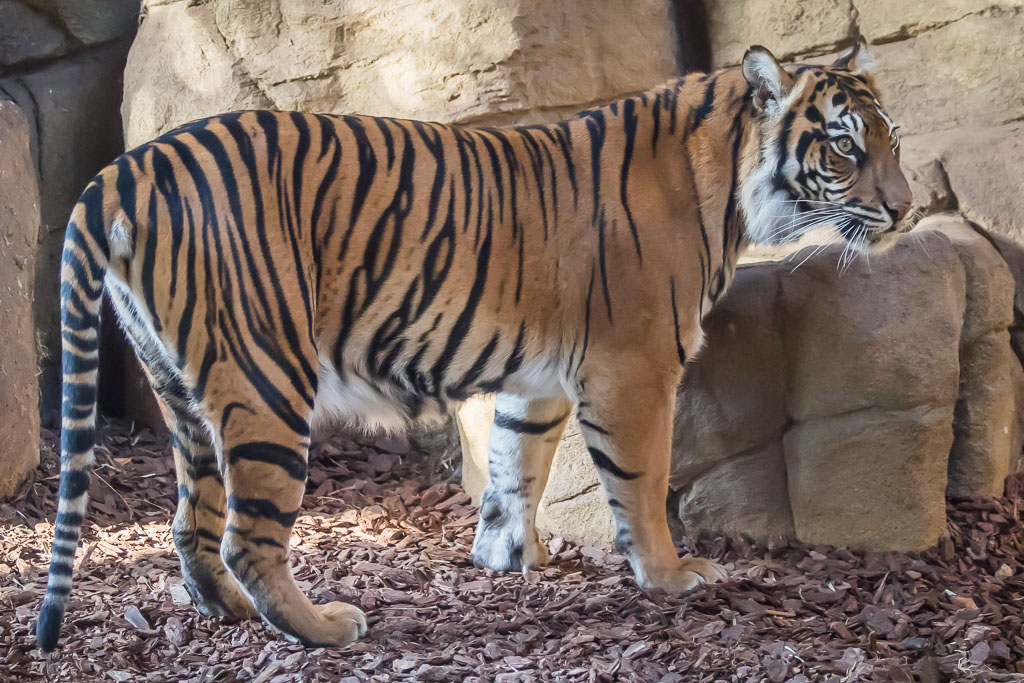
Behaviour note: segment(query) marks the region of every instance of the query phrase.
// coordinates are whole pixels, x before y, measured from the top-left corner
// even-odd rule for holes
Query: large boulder
[[[383,115],[448,122],[526,122],[554,120],[599,101],[662,82],[679,73],[676,33],[667,0],[639,0],[631,3],[541,2],[534,0],[500,0],[455,4],[441,0],[404,0],[398,3],[352,2],[284,2],[280,0],[214,0],[202,3],[155,0],[146,3],[147,12],[128,62],[123,110],[126,142],[133,146],[185,121],[231,109],[268,106],[289,110]]]
[[[1007,474],[1016,469],[1020,448],[1024,371],[1011,349],[1008,330],[1013,323],[1015,288],[1010,269],[993,245],[961,217],[929,218],[886,254],[859,258],[841,269],[842,245],[830,246],[810,260],[806,249],[766,262],[742,265],[727,295],[705,320],[706,346],[687,368],[677,403],[670,484],[678,493],[678,513],[686,533],[715,532],[741,533],[760,538],[775,536],[876,550],[921,550],[934,544],[945,532],[945,496],[998,496]],[[612,537],[612,518],[577,429],[570,425],[557,453],[537,525],[553,533],[609,547]],[[487,438],[494,409],[478,398],[458,416],[464,436],[464,484],[477,497],[486,482]]]
[[[123,148],[117,107],[121,90],[121,74],[129,45],[127,40],[113,42],[78,55],[17,75],[0,78],[0,88],[14,99],[32,121],[32,149],[40,187],[42,221],[38,229],[35,265],[35,315],[38,332],[41,398],[44,423],[56,424],[60,404],[59,275],[58,267],[66,224],[72,208],[85,186],[95,173],[117,156]]]
[[[39,219],[39,194],[30,151],[30,123],[18,106],[8,99],[0,98],[0,243],[3,247],[0,251],[0,379],[0,465],[0,498],[11,494],[22,480],[39,462],[39,420],[36,375],[36,353],[33,323],[33,262]]]
[[[795,535],[790,508],[781,439],[787,424],[785,388],[786,359],[782,322],[778,304],[786,268],[769,264],[758,268],[740,267],[726,297],[706,316],[704,325],[708,340],[695,362],[687,366],[677,401],[670,486],[680,491],[679,516],[687,530],[711,529],[751,534],[758,537]],[[743,501],[739,501],[734,493],[739,490],[747,492]]]

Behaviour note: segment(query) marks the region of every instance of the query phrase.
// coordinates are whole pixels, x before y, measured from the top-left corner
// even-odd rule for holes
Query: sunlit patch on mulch
[[[509,576],[476,569],[466,560],[477,517],[461,488],[435,479],[400,443],[359,444],[343,437],[319,448],[312,461],[305,507],[294,536],[295,575],[314,601],[345,600],[360,606],[370,614],[371,635],[346,650],[306,650],[283,640],[259,622],[232,624],[200,617],[191,606],[179,574],[169,526],[175,487],[165,440],[147,433],[132,436],[113,430],[99,452],[87,527],[60,648],[48,664],[36,649],[32,633],[45,579],[57,487],[51,434],[36,481],[0,509],[0,653],[0,680],[68,680],[160,681],[455,680],[867,681],[1020,680],[1024,667],[1024,535],[1020,523],[1024,479],[1011,479],[1007,499],[962,502],[949,506],[951,539],[926,554],[863,553],[794,544],[759,545],[724,537],[685,543],[681,551],[713,557],[731,569],[733,582],[676,597],[638,592],[622,557],[552,539],[553,565],[540,572]]]

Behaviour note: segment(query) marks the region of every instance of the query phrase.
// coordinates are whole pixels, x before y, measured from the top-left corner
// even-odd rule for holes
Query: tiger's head
[[[750,47],[742,61],[742,74],[751,90],[754,134],[744,153],[739,195],[748,237],[754,243],[777,244],[794,240],[810,229],[832,225],[855,250],[881,251],[892,245],[896,235],[910,228],[904,219],[911,207],[912,193],[899,164],[900,144],[897,128],[879,103],[870,72],[873,61],[862,38],[855,46],[829,66],[796,65],[785,69],[767,49],[759,46]]]

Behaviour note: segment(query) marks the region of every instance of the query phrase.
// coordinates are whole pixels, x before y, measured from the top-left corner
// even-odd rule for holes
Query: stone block
[[[945,532],[946,456],[953,442],[952,406],[921,407],[904,410],[865,409],[796,423],[784,437],[785,460],[796,535],[802,542],[849,546],[860,549],[918,551],[931,547]]]
[[[0,98],[0,245],[0,323],[0,412],[0,498],[11,494],[39,461],[39,421],[33,312],[33,261],[39,219],[39,194],[30,151],[30,122],[19,107],[10,100]]]

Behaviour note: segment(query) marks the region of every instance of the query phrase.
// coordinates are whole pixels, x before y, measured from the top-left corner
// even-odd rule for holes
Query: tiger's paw
[[[535,531],[525,535],[520,528],[518,534],[512,530],[502,527],[488,527],[482,523],[477,532],[471,553],[471,558],[475,566],[500,571],[510,571],[523,572],[541,567],[546,564],[549,558],[546,546],[540,542]]]
[[[306,644],[318,647],[340,647],[345,646],[364,636],[368,630],[367,620],[362,610],[350,604],[341,602],[331,602],[326,604],[313,606],[319,612],[322,619],[322,632],[318,633],[315,638],[316,642]]]
[[[203,615],[209,617],[222,617],[232,621],[246,620],[258,617],[258,613],[227,571],[222,571],[219,576],[212,572],[196,572],[192,567],[192,573],[184,573],[184,583],[197,610]]]
[[[716,583],[728,581],[728,574],[725,568],[719,564],[704,558],[679,559],[679,564],[670,570],[649,574],[639,582],[642,588],[649,589],[660,589],[670,593],[681,593],[690,591],[705,583]]]

